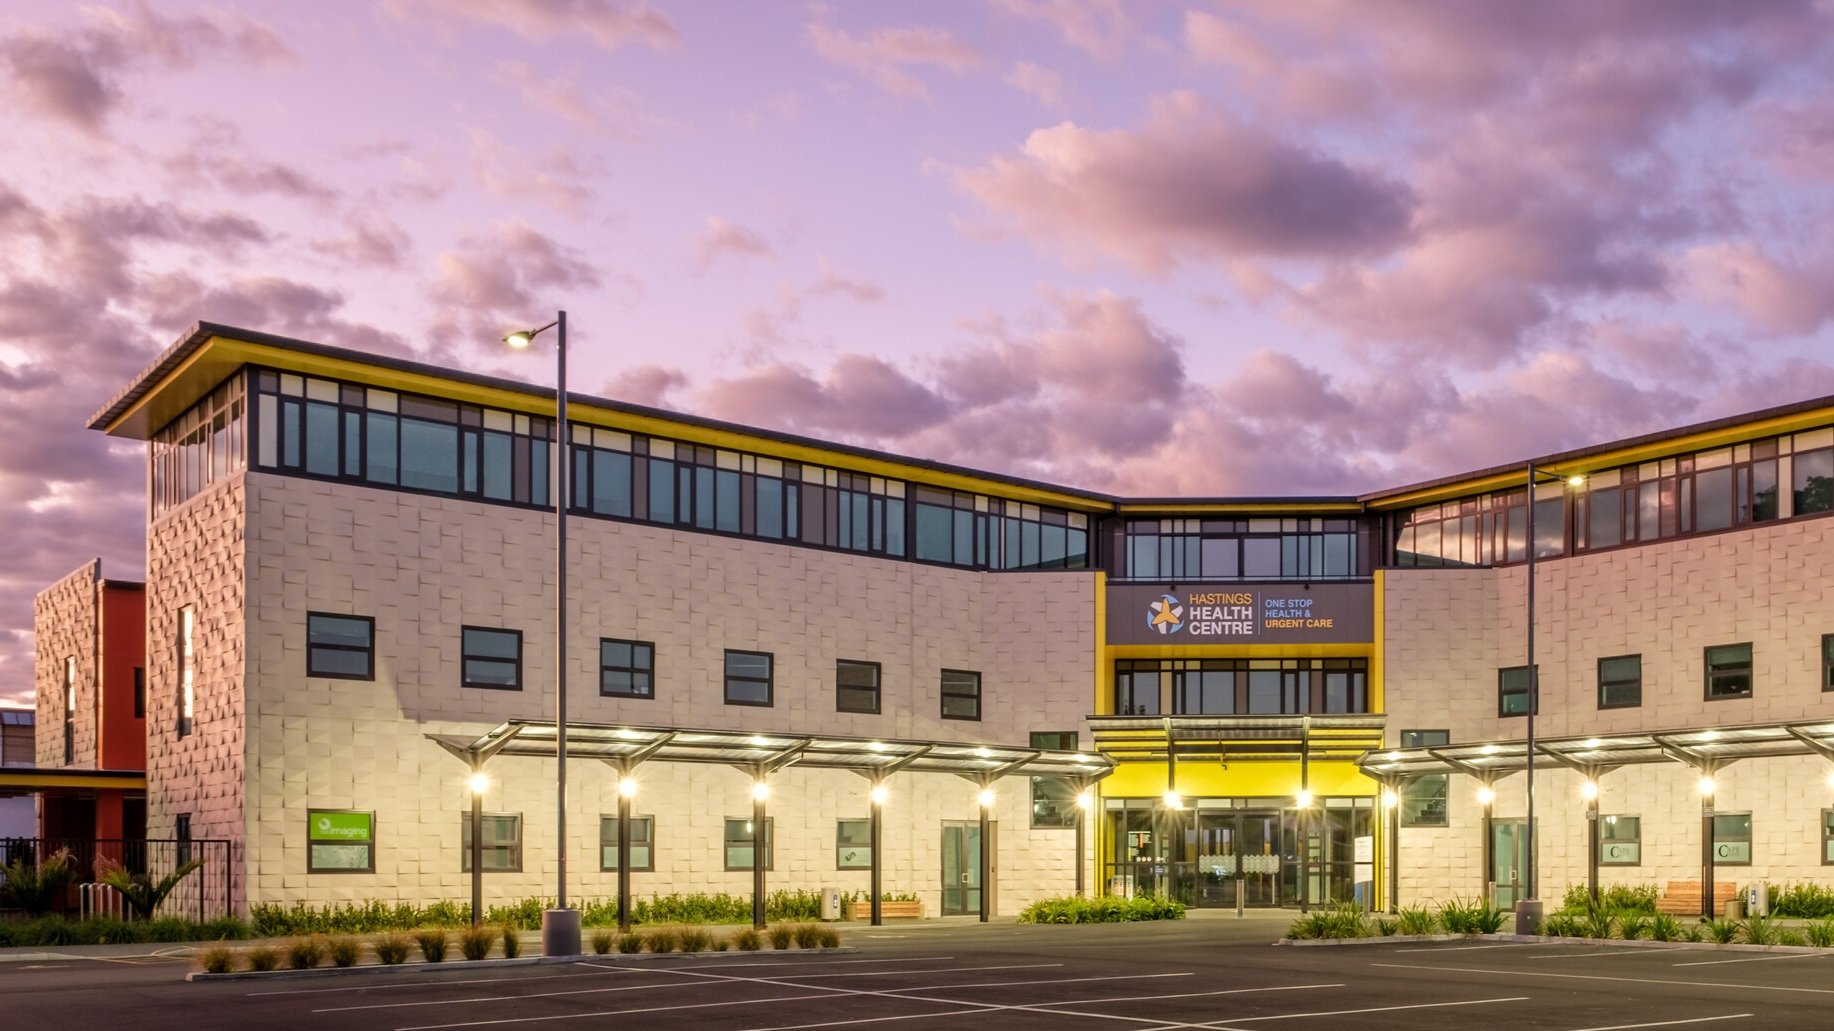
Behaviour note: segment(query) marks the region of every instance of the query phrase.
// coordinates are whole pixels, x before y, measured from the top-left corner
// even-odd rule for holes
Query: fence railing
[[[4,838],[0,840],[0,881],[4,881],[4,867],[18,860],[33,868],[61,850],[68,850],[76,864],[76,880],[59,910],[69,915],[109,914],[118,905],[119,894],[98,883],[104,858],[132,873],[145,873],[157,882],[191,858],[202,858],[203,865],[180,881],[155,914],[202,922],[234,914],[232,855],[233,843],[226,840],[35,838]]]

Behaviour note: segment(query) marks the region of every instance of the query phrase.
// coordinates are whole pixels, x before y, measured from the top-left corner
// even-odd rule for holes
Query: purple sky
[[[77,4],[13,0],[0,9],[0,456],[0,700],[29,698],[32,595],[91,556],[124,579],[143,572],[143,452],[81,428],[85,419],[195,319],[213,320],[549,383],[551,360],[495,350],[504,330],[569,309],[576,389],[1088,488],[1136,495],[1356,492],[1834,391],[1834,3],[1756,0],[1245,0],[1210,5],[1062,0],[825,4],[572,0]]]

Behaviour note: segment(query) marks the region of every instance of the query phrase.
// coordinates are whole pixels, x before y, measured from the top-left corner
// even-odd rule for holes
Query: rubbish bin
[[[1767,882],[1758,881],[1752,883],[1747,890],[1745,909],[1750,916],[1768,916],[1768,889]]]
[[[820,898],[820,916],[822,920],[829,921],[841,920],[842,915],[841,890],[833,887],[824,887],[819,890]]]
[[[1744,903],[1742,899],[1736,897],[1726,900],[1724,918],[1728,920],[1740,920],[1744,918]]]

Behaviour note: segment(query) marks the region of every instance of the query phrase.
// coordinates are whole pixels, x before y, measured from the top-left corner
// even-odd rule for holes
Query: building
[[[491,900],[553,894],[561,811],[572,894],[615,894],[618,831],[628,830],[632,890],[751,892],[760,854],[773,887],[915,892],[929,913],[1005,911],[1072,890],[1173,892],[1201,906],[1551,896],[1602,871],[1607,882],[1821,877],[1834,848],[1824,757],[1834,754],[1834,604],[1824,598],[1834,506],[1834,397],[1352,498],[1119,498],[589,397],[569,398],[568,766],[564,810],[556,803],[554,391],[225,326],[198,324],[93,417],[91,428],[149,443],[146,789],[149,834],[230,841],[234,898],[249,901],[464,898],[470,885],[471,771],[486,772],[478,848]],[[1541,704],[1528,748],[1529,584]],[[41,721],[58,682],[40,656]],[[1533,757],[1535,862],[1525,832]]]
[[[34,711],[26,709],[0,708],[0,775],[8,780],[35,765]],[[30,788],[0,780],[0,840],[35,836],[37,820],[35,800]]]

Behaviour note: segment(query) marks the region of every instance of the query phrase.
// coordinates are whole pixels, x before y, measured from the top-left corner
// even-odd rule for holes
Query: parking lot
[[[854,951],[811,955],[726,953],[634,963],[588,957],[571,964],[358,974],[314,978],[152,985],[110,999],[70,992],[63,1004],[96,1016],[63,1010],[59,1020],[81,1027],[120,1021],[122,1005],[138,1000],[136,1029],[276,1027],[343,1031],[594,1026],[762,1031],[823,1028],[1016,1028],[1258,1029],[1267,1027],[1607,1031],[1632,1028],[1826,1026],[1834,1009],[1834,970],[1827,955],[1489,942],[1391,943],[1328,947],[1272,947],[1271,924],[1253,927],[1212,919],[1170,924],[1079,928],[949,925],[849,934]]]

